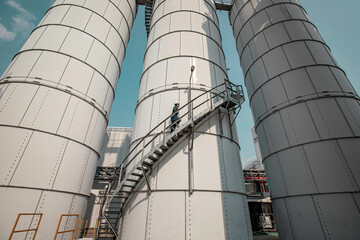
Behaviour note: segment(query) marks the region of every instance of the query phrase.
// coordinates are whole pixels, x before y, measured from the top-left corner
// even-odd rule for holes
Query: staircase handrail
[[[140,153],[160,135],[165,134],[167,129],[173,125],[171,123],[161,131],[154,135],[154,136],[148,143],[144,144],[143,148],[137,152],[134,156],[132,156],[131,160],[125,164],[126,161],[137,148],[148,137],[157,129],[163,124],[167,122],[173,116],[178,113],[187,106],[206,94],[210,93],[210,98],[205,100],[194,107],[193,107],[192,111],[196,109],[209,101],[210,101],[212,106],[212,100],[217,97],[224,99],[228,99],[232,98],[231,93],[242,96],[242,99],[244,99],[243,93],[241,85],[236,85],[232,83],[226,79],[223,83],[208,90],[207,90],[190,101],[177,110],[179,111],[171,114],[153,128],[144,136],[138,139],[139,141],[126,156],[125,156],[120,165],[114,172],[113,177],[108,186],[108,189],[106,189],[106,195],[100,210],[101,218],[104,214],[105,210],[105,206],[109,205],[113,197],[109,198],[109,194],[113,195],[117,193],[111,194],[113,187],[117,185],[115,183],[117,180],[119,185],[123,176],[129,165]],[[180,119],[186,116],[190,113],[190,109],[178,117]],[[225,85],[225,89],[222,91],[213,91]],[[233,100],[237,100],[239,105],[243,102],[240,98]],[[121,186],[117,186],[117,192]]]
[[[215,96],[211,96],[211,98],[204,101],[195,106],[193,109],[195,109],[199,107],[205,103],[212,100],[213,99],[218,96],[224,99],[230,97],[228,96],[221,96],[222,92],[223,93],[228,89],[232,92],[236,92],[231,88],[233,87],[242,86],[240,85],[236,85],[225,79],[224,83],[223,83],[208,90],[204,92],[187,103],[181,107],[179,108],[178,112],[187,106],[191,103],[210,92],[210,93],[215,94]],[[121,164],[125,164],[125,162],[128,158],[137,148],[144,140],[148,137],[160,126],[168,121],[172,116],[176,115],[176,113],[172,113],[148,132],[147,134],[139,139],[140,140],[125,157],[122,161]],[[123,170],[126,170],[129,164],[140,154],[141,150],[136,153],[128,163],[127,162],[125,166],[123,166]],[[147,147],[150,143],[160,135],[164,133],[164,131],[161,131],[155,135],[143,148]],[[214,90],[224,85],[226,86],[225,90],[220,92],[217,92],[213,93]],[[181,115],[180,119],[185,116],[190,112],[186,111],[185,113]],[[118,171],[120,168],[119,166],[118,169],[114,172],[114,176],[117,176]],[[169,128],[172,124],[171,124],[165,128],[165,131]],[[242,91],[241,91],[237,93],[242,93]],[[118,175],[120,178],[121,174]],[[241,103],[240,101],[239,104]]]

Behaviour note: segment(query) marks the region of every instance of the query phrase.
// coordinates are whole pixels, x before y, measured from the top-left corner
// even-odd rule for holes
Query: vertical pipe
[[[61,214],[83,214],[89,195],[95,171],[102,139],[106,127],[130,32],[136,12],[136,0],[98,0],[56,0],[43,19],[30,36],[0,79],[0,203],[0,215],[8,217],[0,226],[0,239],[7,239],[18,212],[44,213],[44,219],[38,233],[38,239],[50,239],[54,236],[57,220]],[[59,227],[68,228],[74,224],[69,218]],[[37,225],[35,220],[25,224],[33,226]],[[26,239],[31,239],[32,235],[29,233]]]
[[[231,239],[235,240],[252,239],[247,202],[237,141],[231,139],[231,127],[228,123],[228,116],[223,109],[215,110],[202,124],[195,126],[194,133],[186,134],[161,157],[149,178],[152,192],[148,196],[146,185],[141,185],[127,202],[123,215],[120,239],[128,240],[153,239]],[[224,83],[227,76],[224,56],[221,44],[221,39],[215,7],[214,0],[158,0],[154,2],[150,29],[145,57],[143,74],[141,79],[131,147],[135,146],[149,131],[171,114],[175,101],[180,101],[180,107],[187,105],[190,88],[192,100],[209,89]],[[209,96],[205,95],[194,103],[194,116],[211,107],[210,103],[195,108],[201,101],[206,101]],[[190,85],[191,66],[195,66]],[[180,125],[188,121],[187,114],[182,120]],[[179,115],[185,114],[189,108],[185,107]],[[156,143],[144,150],[146,154]],[[155,132],[163,130],[162,124]],[[189,146],[193,140],[193,150]],[[225,118],[218,117],[221,113]]]
[[[264,0],[252,1],[236,0],[231,10],[230,19],[237,45],[254,119],[262,156],[271,189],[278,231],[282,239],[360,239],[360,195],[359,191],[360,179],[360,167],[359,162],[360,150],[360,111],[359,98],[343,71],[338,65],[316,28],[309,20],[307,14],[297,0]]]

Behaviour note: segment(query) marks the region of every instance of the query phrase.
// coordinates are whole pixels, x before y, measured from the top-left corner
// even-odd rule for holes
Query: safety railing
[[[27,232],[34,231],[34,235],[32,239],[34,239],[35,240],[38,229],[40,225],[41,220],[43,215],[42,213],[19,213],[15,222],[14,226],[10,235],[9,240],[11,240],[14,234],[16,233]],[[18,224],[21,217],[22,216],[39,216],[39,219],[35,228],[19,230],[16,230],[17,224]]]
[[[221,101],[226,102],[235,102],[236,107],[239,107],[244,101],[244,96],[242,87],[240,85],[236,85],[225,79],[224,83],[205,91],[192,99],[190,96],[188,103],[179,108],[177,113],[172,113],[154,127],[144,136],[140,138],[123,160],[114,173],[112,181],[109,184],[103,191],[105,194],[100,210],[100,218],[104,217],[105,213],[106,207],[115,195],[121,189],[120,183],[125,175],[128,168],[135,160],[144,161],[145,149],[156,141],[165,141],[167,135],[173,123],[168,123],[174,115],[178,114],[179,120],[185,122],[191,121],[193,126],[194,116],[194,111],[200,110],[201,107],[205,105],[212,111],[215,103]],[[191,90],[189,87],[189,95],[191,94]],[[140,166],[146,176],[141,164]],[[202,100],[205,96],[206,100]],[[137,150],[139,146],[141,150]],[[113,228],[110,223],[109,222],[110,227]],[[113,188],[117,185],[116,189]]]
[[[93,227],[88,227],[88,218],[81,218],[78,226],[78,223],[77,225],[79,215],[77,214],[62,214],[59,221],[55,235],[54,239],[56,239],[58,236],[60,234],[72,232],[73,233],[71,238],[72,240],[77,230],[76,240],[79,239],[84,238],[88,233],[91,234],[92,239],[95,239],[96,232],[98,228],[100,218],[96,219],[95,226]],[[19,233],[28,232],[34,231],[34,234],[31,239],[35,240],[43,215],[43,213],[19,213],[16,220],[10,235],[9,240],[11,240],[13,237],[15,233]],[[16,230],[16,228],[20,221],[22,216],[38,216],[36,228],[23,229],[21,230]],[[74,229],[67,230],[63,231],[59,231],[62,221],[63,217],[76,217],[76,219]],[[83,222],[86,222],[85,223],[84,227],[82,227]],[[93,230],[93,232],[89,233],[90,230]],[[34,220],[35,219],[30,220],[33,222]],[[82,233],[81,235],[81,231],[83,231]]]
[[[78,220],[79,216],[79,214],[62,214],[60,217],[56,232],[54,238],[54,240],[56,240],[58,235],[61,234],[72,232],[72,236],[71,239],[73,239],[75,234]],[[64,217],[76,217],[76,219],[75,223],[74,228],[69,230],[59,231],[61,224],[63,216]]]
[[[186,104],[179,108],[178,113],[180,114],[179,118],[182,122],[186,116],[189,119],[191,119],[193,115],[193,111],[208,103],[209,103],[211,109],[213,106],[213,100],[222,100],[226,99],[231,100],[237,102],[239,107],[244,101],[244,97],[242,87],[225,80],[223,83],[204,92],[196,97],[192,99]],[[114,172],[114,176],[120,176],[119,170],[125,171],[135,158],[144,153],[143,150],[148,146],[156,139],[161,135],[165,135],[168,131],[172,124],[166,124],[177,113],[173,113],[167,117],[150,130],[147,134],[140,139],[140,140],[125,157],[121,163],[120,167],[118,167],[116,172]],[[190,110],[189,109],[180,115],[181,112],[188,107],[203,96],[210,96],[206,100],[202,101]],[[157,133],[155,131],[159,129],[163,124],[163,130]],[[143,144],[142,149],[135,153],[136,149]],[[145,141],[146,139],[152,136],[152,137],[146,144]],[[222,88],[223,86],[223,90],[217,91],[217,90]],[[236,97],[239,95],[241,97]],[[130,156],[132,158],[129,160]],[[108,189],[109,191],[112,189]]]
[[[79,234],[80,236],[81,231],[83,231],[82,238],[84,238],[86,234],[88,229],[87,226],[88,222],[88,218],[81,218],[79,223],[78,228],[76,239],[76,240],[79,239]],[[83,220],[87,220],[85,222],[84,228],[82,228],[82,226]]]
[[[95,226],[94,228],[90,228],[90,229],[94,229],[92,237],[93,240],[95,240],[97,235],[98,235],[98,231],[101,219],[99,217],[96,221]]]

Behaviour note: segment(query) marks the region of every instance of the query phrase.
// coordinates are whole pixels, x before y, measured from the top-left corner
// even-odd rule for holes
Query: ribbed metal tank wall
[[[277,226],[281,239],[328,239],[360,239],[360,195],[359,191],[360,177],[360,138],[360,112],[359,99],[344,73],[339,67],[314,25],[310,22],[306,13],[297,0],[259,0],[255,1],[235,0],[230,17],[244,75],[262,155],[271,189]]]
[[[123,214],[120,237],[125,240],[152,239],[214,239],[252,239],[247,202],[246,198],[237,138],[231,138],[231,132],[237,136],[236,127],[230,128],[228,114],[216,111],[200,126],[196,130],[193,150],[194,172],[194,192],[190,195],[189,188],[190,171],[189,167],[188,144],[186,137],[164,155],[150,176],[151,196],[146,192],[147,188],[144,184],[128,202]],[[153,128],[171,114],[175,101],[180,101],[180,107],[187,104],[190,69],[193,64],[195,68],[192,80],[192,98],[222,83],[227,76],[224,56],[221,45],[221,38],[218,26],[218,21],[213,0],[157,0],[154,4],[151,22],[151,30],[149,34],[135,117],[131,148]],[[196,111],[194,115],[210,105]],[[220,114],[223,119],[219,120]]]
[[[3,75],[0,81],[0,185],[0,216],[5,217],[0,223],[0,239],[8,239],[18,213],[44,213],[37,239],[53,239],[60,214],[83,214],[92,184],[102,141],[113,99],[115,90],[136,10],[136,0],[57,0],[31,35]],[[37,218],[30,222],[23,218],[16,229],[26,229],[36,226]],[[67,229],[73,228],[76,218],[65,219],[60,230],[66,225]],[[34,231],[27,234],[16,233],[17,239],[32,239]],[[64,239],[70,239],[71,235],[67,234]]]

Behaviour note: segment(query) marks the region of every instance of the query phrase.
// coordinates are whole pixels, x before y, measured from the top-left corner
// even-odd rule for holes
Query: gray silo
[[[316,28],[309,20],[307,14],[297,0],[260,0],[254,1],[236,0],[233,5],[230,17],[244,75],[264,164],[269,181],[277,226],[281,239],[360,239],[359,189],[360,179],[359,151],[360,141],[360,113],[359,98],[343,71],[338,65]]]

